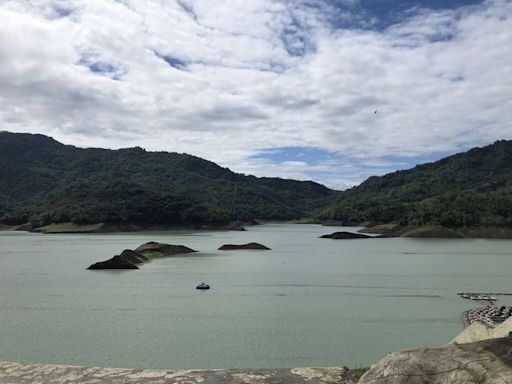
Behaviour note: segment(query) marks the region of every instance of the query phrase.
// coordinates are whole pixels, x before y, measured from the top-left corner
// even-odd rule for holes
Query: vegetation
[[[2,187],[0,193],[0,223],[7,225],[17,225],[29,222],[36,228],[54,223],[68,223],[81,224],[106,223],[115,225],[136,224],[145,226],[188,225],[219,225],[235,220],[247,221],[256,218],[270,220],[286,220],[304,217],[331,202],[335,192],[314,182],[304,182],[274,178],[259,178],[237,174],[208,161],[186,154],[159,152],[148,152],[140,148],[114,150],[98,149],[82,149],[62,144],[46,136],[0,132],[0,178]]]
[[[62,144],[46,136],[0,132],[0,225],[18,225],[29,222],[34,228],[56,223],[71,223],[70,231],[81,230],[75,226],[104,223],[114,227],[187,225],[223,225],[231,221],[248,221],[256,218],[266,220],[294,220],[309,217],[316,221],[348,225],[396,223],[401,226],[420,227],[474,228],[479,227],[512,228],[512,141],[502,141],[407,170],[391,173],[381,177],[371,177],[360,185],[344,192],[336,192],[314,182],[304,182],[274,178],[260,178],[238,174],[205,160],[186,154],[146,151],[140,148],[114,150],[98,149],[82,149]]]
[[[351,224],[370,223],[374,224],[387,223],[399,223],[403,226],[407,225],[420,226],[429,225],[456,228],[478,226],[512,227],[512,141],[499,141],[491,145],[481,148],[475,148],[467,152],[448,157],[436,162],[419,165],[410,170],[394,172],[381,177],[371,177],[360,185],[342,193],[335,204],[324,210],[318,215],[319,219]]]

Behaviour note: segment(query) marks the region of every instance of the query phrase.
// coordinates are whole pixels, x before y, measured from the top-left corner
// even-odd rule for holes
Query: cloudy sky
[[[162,0],[0,0],[0,130],[47,134],[66,144],[114,148],[140,146],[150,150],[185,152],[200,156],[241,173],[314,180],[341,189],[357,184],[369,176],[405,168],[500,139],[512,139],[512,0]]]

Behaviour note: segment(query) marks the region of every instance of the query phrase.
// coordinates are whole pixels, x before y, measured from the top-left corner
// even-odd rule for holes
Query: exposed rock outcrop
[[[0,383],[21,384],[43,383],[104,384],[213,384],[303,384],[354,384],[353,376],[358,372],[342,368],[308,368],[274,369],[188,370],[177,371],[163,370],[147,370],[120,368],[107,368],[36,364],[25,364],[9,362],[0,362]]]
[[[493,384],[512,383],[512,338],[508,337],[479,342],[435,348],[425,348],[413,350],[407,350],[393,353],[372,366],[362,377],[359,383],[364,384]]]
[[[119,255],[116,255],[110,259],[100,262],[95,263],[91,265],[87,268],[88,270],[107,269],[139,269],[137,265],[129,260],[124,258]]]
[[[506,337],[512,332],[512,318],[509,319],[495,327],[491,327],[483,323],[479,322],[475,322],[471,324],[466,328],[449,343],[454,344],[463,344],[475,342],[485,340]]]
[[[382,235],[390,233],[395,230],[399,228],[398,224],[389,223],[391,224],[384,224],[370,225],[358,230],[358,233],[373,234],[377,234]]]
[[[135,249],[135,251],[150,258],[159,257],[171,256],[171,255],[191,253],[198,252],[183,245],[173,245],[155,242],[149,242],[142,245]]]
[[[147,257],[140,253],[132,250],[126,249],[119,256],[124,259],[135,264],[141,264],[148,260],[148,257]]]
[[[384,237],[401,237],[424,238],[460,238],[465,237],[456,230],[441,226],[422,226],[418,227],[412,226],[404,226],[402,227],[397,227],[383,236]]]
[[[346,232],[333,232],[335,233],[320,236],[320,238],[337,239],[357,239],[372,238],[372,236],[370,236],[358,233]]]
[[[239,245],[229,244],[222,245],[219,249],[220,250],[271,250],[271,249],[261,244],[252,242],[251,243]]]
[[[103,269],[139,269],[137,265],[142,264],[152,258],[165,257],[180,254],[184,254],[196,252],[196,251],[181,245],[173,245],[154,242],[148,242],[138,247],[135,251],[127,249],[123,251],[120,255],[117,255],[108,260],[96,263],[86,268],[90,270]]]

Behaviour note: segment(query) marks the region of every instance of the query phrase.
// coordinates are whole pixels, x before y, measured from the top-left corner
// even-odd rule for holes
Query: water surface
[[[249,228],[247,232],[206,231],[79,235],[47,235],[0,231],[0,360],[102,366],[166,369],[211,368],[245,368],[348,365],[355,367],[371,364],[391,351],[428,345],[443,345],[461,331],[460,312],[475,305],[456,296],[459,291],[512,292],[509,272],[512,266],[511,241],[464,239],[409,239],[333,240],[317,237],[344,228],[309,225],[263,225]],[[148,240],[186,245],[197,250],[197,254],[155,260],[134,271],[86,271],[88,265],[111,257],[126,248],[134,248]],[[216,251],[223,243],[243,243],[255,240],[270,247],[273,251]],[[213,287],[208,291],[197,291],[194,286],[203,280]],[[504,296],[498,303],[510,304],[512,298]]]

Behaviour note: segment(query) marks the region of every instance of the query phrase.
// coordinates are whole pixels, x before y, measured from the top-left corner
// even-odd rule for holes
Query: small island
[[[335,232],[331,234],[323,235],[318,238],[322,238],[335,239],[337,240],[342,239],[357,239],[372,238],[372,236],[364,235],[364,234],[348,232],[342,232]]]
[[[198,252],[183,245],[173,245],[155,242],[149,242],[140,246],[134,250],[125,250],[119,255],[114,256],[110,259],[92,264],[87,268],[88,270],[109,269],[139,269],[138,266],[151,259],[176,255]]]
[[[220,250],[271,250],[270,248],[258,243],[252,242],[250,243],[238,245],[230,244],[228,244],[223,245],[217,249]]]

